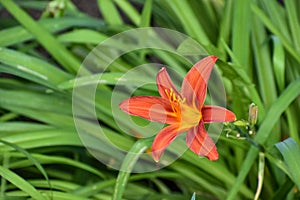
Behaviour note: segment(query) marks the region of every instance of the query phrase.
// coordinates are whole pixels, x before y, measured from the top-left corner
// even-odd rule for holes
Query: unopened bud
[[[249,116],[248,120],[251,126],[255,125],[257,121],[258,111],[258,106],[253,103],[251,103],[249,107]]]

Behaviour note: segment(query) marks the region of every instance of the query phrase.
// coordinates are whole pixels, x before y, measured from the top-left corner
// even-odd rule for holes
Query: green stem
[[[259,169],[258,174],[258,184],[256,192],[254,199],[254,200],[258,200],[259,197],[262,189],[264,177],[264,171],[265,161],[265,157],[264,153],[260,152],[259,155],[259,162],[258,171]]]
[[[113,196],[112,200],[121,200],[127,184],[129,179],[129,177],[136,163],[136,162],[142,153],[149,147],[153,140],[153,138],[145,138],[147,139],[142,139],[137,141],[132,147],[125,157],[123,162],[119,173],[117,178]]]

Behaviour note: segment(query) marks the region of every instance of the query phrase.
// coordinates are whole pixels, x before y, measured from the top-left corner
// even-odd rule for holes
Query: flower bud
[[[258,106],[253,103],[251,103],[249,107],[249,115],[248,120],[251,126],[255,125],[257,121],[258,111]]]

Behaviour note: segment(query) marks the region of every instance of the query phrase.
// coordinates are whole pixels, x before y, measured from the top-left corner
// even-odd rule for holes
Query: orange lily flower
[[[208,56],[195,64],[186,75],[182,83],[181,92],[178,91],[169,76],[169,75],[164,67],[158,72],[156,80],[159,92],[162,97],[152,96],[136,96],[125,100],[121,102],[120,107],[123,111],[131,115],[139,116],[152,121],[168,124],[170,125],[162,129],[156,136],[152,145],[152,154],[155,161],[158,162],[162,154],[166,148],[180,133],[187,132],[186,138],[186,142],[189,148],[195,153],[201,156],[204,156],[211,160],[218,160],[218,153],[215,144],[208,134],[203,123],[220,122],[226,122],[235,121],[236,117],[234,113],[222,107],[210,105],[204,105],[204,101],[206,97],[207,87],[207,83],[214,65],[218,58],[215,56]]]

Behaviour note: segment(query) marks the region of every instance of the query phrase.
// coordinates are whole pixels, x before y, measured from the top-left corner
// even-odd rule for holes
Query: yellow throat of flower
[[[168,89],[170,90],[166,89],[165,88],[165,92],[168,98],[174,114],[178,120],[179,123],[181,123],[180,127],[185,129],[186,127],[187,129],[196,126],[202,118],[202,113],[196,108],[187,104],[186,102],[186,98],[183,98],[178,95],[175,94],[172,88]]]

